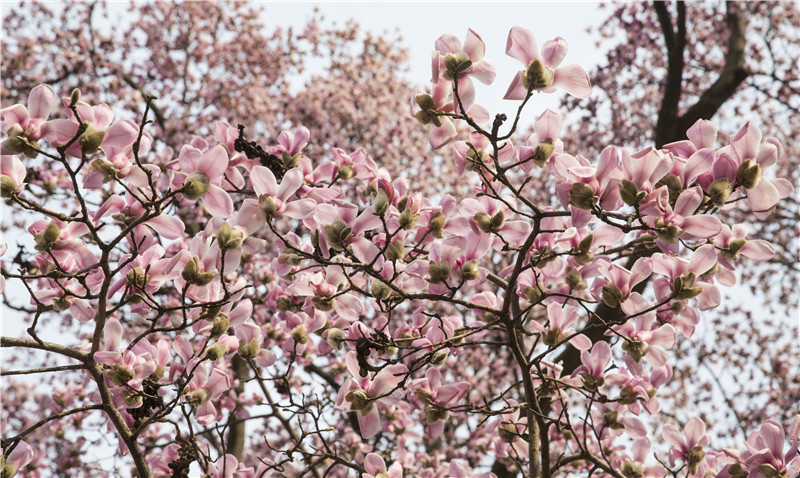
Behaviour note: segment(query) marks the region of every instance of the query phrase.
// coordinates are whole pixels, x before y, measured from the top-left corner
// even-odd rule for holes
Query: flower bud
[[[582,279],[582,277],[580,273],[573,269],[569,269],[569,270],[565,277],[565,281],[567,285],[569,285],[572,290],[578,291],[586,289],[587,285]]]
[[[497,429],[498,435],[502,440],[510,443],[514,441],[519,437],[519,433],[516,426],[511,423],[502,423]]]
[[[543,168],[548,160],[553,155],[555,147],[554,146],[554,142],[552,138],[545,138],[537,145],[531,158],[531,159],[538,167]]]
[[[103,176],[103,183],[108,182],[113,180],[117,178],[117,170],[115,166],[111,162],[107,160],[102,158],[98,158],[93,161],[90,166],[90,170],[101,173]]]
[[[199,259],[197,256],[193,256],[185,265],[181,274],[182,278],[190,285],[204,286],[209,284],[214,279],[214,274],[210,272],[199,272]]]
[[[379,190],[376,195],[375,199],[373,203],[373,208],[374,214],[381,217],[385,215],[388,210],[390,206],[389,200],[387,196],[385,191]]]
[[[441,119],[437,113],[433,111],[426,110],[422,110],[415,113],[415,118],[423,125],[427,125],[432,124],[437,127],[441,127]]]
[[[431,96],[424,93],[420,93],[415,96],[415,100],[420,109],[424,111],[432,110],[435,105],[433,100]]]
[[[210,179],[206,174],[199,172],[194,172],[187,177],[182,188],[182,192],[185,198],[191,201],[197,200],[210,190]]]
[[[449,417],[449,411],[443,408],[433,404],[429,404],[425,405],[424,410],[426,419],[426,423],[431,424],[435,423],[438,421],[446,419]]]
[[[552,85],[554,75],[553,71],[542,63],[540,59],[536,58],[530,64],[527,69],[523,74],[522,81],[523,85],[529,90],[542,90],[547,88]]]
[[[637,340],[631,340],[622,342],[622,349],[626,351],[636,363],[640,362],[642,357],[646,355],[649,349],[648,344]]]
[[[36,244],[35,249],[41,252],[48,251],[59,239],[61,234],[61,230],[55,222],[51,221],[44,230],[36,234],[34,238]]]
[[[476,260],[472,260],[467,262],[463,265],[459,271],[459,278],[463,281],[467,281],[477,279],[480,274],[480,269]]]
[[[755,187],[759,183],[761,178],[760,165],[749,159],[742,162],[742,163],[737,169],[737,183],[745,189],[750,189]]]
[[[690,475],[696,474],[699,466],[702,462],[705,457],[706,453],[701,446],[696,446],[691,449],[688,458],[688,466]],[[769,475],[764,473],[765,476],[777,476],[777,472],[775,475]]]
[[[266,214],[269,219],[276,213],[278,208],[274,198],[271,195],[263,194],[258,197],[258,203],[261,208]]]
[[[587,390],[591,391],[595,391],[599,389],[599,388],[605,384],[604,377],[596,378],[592,375],[587,373],[580,373],[583,383]]]
[[[12,196],[16,191],[19,186],[16,181],[9,176],[5,175],[0,175],[0,197],[4,198],[8,198]]]
[[[738,239],[730,242],[727,248],[723,249],[721,253],[723,257],[731,261],[737,261],[739,253],[746,243],[746,239]]]
[[[70,106],[75,106],[80,99],[81,97],[81,92],[79,88],[74,88],[71,93],[70,98]]]
[[[602,289],[602,301],[610,307],[614,308],[619,307],[624,297],[624,295],[621,290],[616,284],[609,282],[604,285]]]
[[[404,242],[400,239],[396,239],[389,243],[386,249],[386,258],[390,261],[395,261],[403,259],[405,256],[405,247]]]
[[[125,403],[129,407],[138,407],[143,401],[142,396],[138,393],[127,390],[122,390],[121,394]]]
[[[226,355],[229,351],[228,346],[222,343],[217,342],[206,349],[206,353],[205,357],[211,361],[215,361]]]
[[[340,165],[338,169],[337,176],[339,179],[346,180],[350,179],[355,176],[354,166],[352,162],[347,162],[349,163],[344,163]]]
[[[674,314],[678,314],[684,310],[687,304],[685,300],[673,300],[670,304],[670,306],[669,310]]]
[[[777,469],[772,465],[768,463],[763,463],[757,466],[757,470],[761,473],[764,478],[786,478],[787,475],[779,473]]]
[[[126,384],[135,377],[134,371],[120,364],[114,364],[111,371],[108,374],[109,379],[118,386],[122,386]]]
[[[678,197],[683,189],[682,181],[674,174],[669,173],[659,180],[654,189],[656,189],[663,186],[667,186],[668,193],[669,203],[674,206],[676,202]]]
[[[426,404],[432,403],[433,395],[431,391],[425,388],[420,387],[414,391],[414,395],[421,401]]]
[[[11,153],[22,154],[31,159],[35,158],[38,154],[38,142],[29,140],[25,135],[24,131],[20,125],[13,125],[6,133],[8,137],[2,144],[3,148],[11,152]]]
[[[594,255],[590,251],[592,244],[594,239],[593,234],[589,234],[580,241],[577,248],[578,252],[574,257],[575,262],[580,265],[585,265],[591,263],[594,259]]]
[[[351,409],[355,411],[359,411],[365,414],[371,409],[373,405],[372,401],[364,390],[353,390],[347,394],[345,398],[351,405]]]
[[[450,275],[451,270],[451,266],[444,260],[438,263],[434,261],[430,261],[428,265],[428,272],[429,276],[427,279],[429,283],[433,284],[437,284],[445,281]]]
[[[371,293],[374,298],[379,301],[388,299],[391,296],[392,290],[387,284],[380,280],[376,279],[372,281],[371,288]]]
[[[746,478],[749,476],[749,472],[742,467],[739,463],[735,463],[730,465],[727,469],[727,471],[731,478]],[[761,474],[764,474],[763,470]]]
[[[222,222],[216,236],[218,244],[221,250],[225,251],[240,248],[243,242],[244,236],[243,232],[239,228],[230,226],[227,222]]]
[[[622,179],[619,183],[620,198],[626,203],[631,206],[637,206],[641,201],[645,199],[647,195],[646,191],[640,191],[634,183],[626,179]]]
[[[211,391],[206,387],[201,387],[192,392],[191,396],[193,401],[200,405],[204,404],[210,399],[211,395]]]
[[[445,363],[445,362],[449,356],[449,348],[443,348],[445,349],[440,349],[434,352],[430,359],[430,363],[435,366],[439,366]]]
[[[534,287],[525,287],[523,292],[528,300],[533,303],[537,302],[542,296],[542,291],[538,284]]]
[[[163,365],[159,364],[158,363],[155,370],[148,378],[153,381],[157,382],[162,379],[165,373],[165,369]]]
[[[211,338],[217,338],[221,336],[227,332],[230,325],[230,321],[228,317],[224,314],[220,314],[213,318],[213,322],[210,334]]]
[[[587,184],[579,182],[575,182],[571,187],[569,193],[569,201],[572,206],[585,210],[590,210],[594,204],[596,199],[594,190]]]
[[[486,153],[484,149],[480,148],[476,148],[469,143],[468,144],[470,147],[466,154],[466,170],[471,171],[476,171],[480,170],[481,166],[486,162]]]
[[[320,297],[316,296],[311,298],[312,303],[315,308],[320,311],[324,312],[328,312],[334,309],[336,302],[334,298],[330,297]]]
[[[331,224],[323,227],[327,240],[332,247],[337,250],[343,250],[346,246],[346,242],[352,234],[352,229],[341,219],[337,219]]]
[[[683,232],[681,228],[672,223],[666,223],[662,218],[658,218],[655,222],[654,226],[658,234],[658,237],[664,241],[673,243],[677,241],[680,237]]]
[[[413,228],[416,224],[419,218],[419,214],[414,213],[410,208],[406,208],[400,215],[399,220],[399,224],[401,228],[405,230],[409,230]]]
[[[555,329],[551,329],[543,334],[542,339],[544,344],[551,347],[556,345],[561,341],[563,334],[561,328],[557,328]]]
[[[674,279],[673,284],[674,298],[679,299],[692,299],[704,291],[700,286],[694,286],[695,280],[695,275],[693,272],[689,272],[686,276],[679,276]]]
[[[473,218],[476,222],[480,230],[486,233],[490,233],[492,230],[492,217],[485,213],[480,212],[475,214]]]
[[[259,339],[255,338],[248,342],[241,340],[239,342],[238,355],[244,359],[250,359],[258,355],[259,351],[260,353],[261,345]]]
[[[618,422],[618,416],[619,414],[617,410],[607,409],[603,414],[603,424],[607,427],[614,429],[624,428],[624,425]]]
[[[442,238],[442,231],[446,223],[446,218],[445,214],[440,211],[436,211],[430,218],[428,226],[431,233],[435,238]]]
[[[631,462],[631,459],[626,458],[622,467],[620,471],[625,478],[644,478],[643,464],[640,462]]]
[[[127,282],[133,286],[143,290],[149,281],[149,278],[145,272],[141,267],[136,267],[129,270],[126,275]]]
[[[468,70],[471,67],[472,63],[468,56],[465,52],[462,51],[455,54],[449,53],[444,56],[444,65],[447,70],[444,75],[446,79],[451,80],[458,74]]]
[[[18,469],[15,463],[8,461],[3,464],[2,470],[0,470],[0,476],[3,478],[13,478],[16,474]]]
[[[326,341],[329,345],[337,350],[341,350],[345,338],[344,331],[339,328],[330,328],[327,334]]]
[[[292,329],[290,336],[296,343],[301,344],[306,344],[310,339],[305,328],[301,323]]]
[[[719,178],[711,183],[708,187],[708,191],[707,192],[710,198],[712,204],[718,207],[722,207],[728,199],[732,191],[732,186],[727,178]]]
[[[104,139],[106,132],[97,130],[93,124],[85,121],[83,124],[86,128],[82,135],[78,138],[78,142],[81,146],[82,152],[84,154],[91,154],[98,151]]]

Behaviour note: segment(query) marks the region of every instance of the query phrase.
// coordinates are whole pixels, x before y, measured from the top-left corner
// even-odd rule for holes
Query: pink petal
[[[722,223],[718,217],[711,215],[695,215],[685,219],[682,230],[686,233],[699,238],[707,238],[718,234],[721,229]]]
[[[385,462],[382,457],[374,453],[368,453],[364,460],[364,466],[368,474],[372,475],[376,475],[382,471],[386,471],[386,467]]]
[[[592,346],[592,341],[588,337],[583,334],[580,334],[569,340],[569,343],[575,347],[576,349],[584,351],[589,350]]]
[[[123,328],[118,320],[112,318],[105,323],[103,328],[104,338],[104,346],[106,350],[116,351],[120,345],[123,332]]]
[[[277,197],[278,189],[277,181],[272,171],[265,167],[258,165],[260,166],[255,166],[251,169],[250,178],[255,192],[258,196],[267,195]]]
[[[581,99],[588,97],[591,93],[592,89],[588,75],[581,66],[573,64],[561,67],[555,70],[552,86],[563,90],[571,95]]]
[[[511,100],[523,100],[527,94],[527,90],[522,82],[522,78],[523,72],[519,71],[512,80],[507,91],[504,96],[504,99]]]
[[[443,54],[452,53],[457,53],[463,51],[462,43],[456,36],[449,34],[444,34],[436,40],[435,45],[435,49]]]
[[[408,369],[404,364],[395,364],[386,367],[380,371],[376,373],[370,386],[368,395],[372,398],[378,397],[386,394],[396,387],[403,379]]]
[[[287,204],[282,215],[297,219],[304,219],[312,215],[316,206],[316,202],[311,199],[301,199],[303,200],[293,201]]]
[[[466,37],[463,50],[473,62],[477,62],[483,58],[485,53],[485,43],[479,34],[470,28],[469,27]]]
[[[747,241],[740,251],[741,254],[753,260],[760,261],[768,260],[774,256],[774,247],[769,243],[762,240],[753,240],[751,241]]]
[[[520,61],[526,68],[535,59],[539,56],[538,46],[534,36],[528,29],[516,26],[510,29],[507,41],[506,50],[506,54]]]
[[[364,416],[360,411],[357,414],[361,434],[363,438],[370,438],[376,435],[380,431],[381,427],[380,417],[377,406],[373,406],[371,410]]]
[[[198,171],[202,172],[208,175],[212,182],[222,177],[228,167],[228,153],[222,145],[217,145],[212,148],[203,154],[199,164]]]
[[[24,126],[26,124],[29,117],[27,109],[24,105],[18,104],[0,110],[0,123],[4,132],[14,125],[20,125]],[[66,119],[61,121],[67,121]]]
[[[106,132],[102,145],[120,148],[124,148],[132,145],[136,140],[138,136],[138,127],[131,119],[114,123]]]
[[[493,83],[496,77],[496,68],[491,59],[486,58],[473,64],[469,71],[469,75],[487,85],[489,85]]]
[[[563,121],[561,115],[547,108],[534,123],[534,128],[538,137],[539,141],[548,138],[554,139],[558,138],[562,129]]]
[[[203,195],[203,204],[207,211],[214,217],[225,218],[229,217],[233,214],[234,208],[233,202],[228,193],[221,188],[212,184],[208,186],[210,190]]]
[[[779,191],[775,186],[772,181],[763,178],[755,187],[748,190],[747,193],[747,200],[750,207],[753,212],[762,212],[767,211],[777,204],[781,200],[781,195]]]
[[[684,430],[688,447],[693,447],[700,444],[706,432],[706,427],[704,422],[698,417],[693,417],[685,424]]]
[[[547,41],[542,47],[541,54],[541,58],[544,65],[552,69],[556,69],[561,63],[566,55],[568,49],[566,41],[560,37],[556,37],[555,39]]]
[[[149,220],[146,224],[148,225],[160,235],[167,239],[176,239],[182,236],[185,229],[184,223],[178,217],[163,214]]]
[[[457,130],[450,118],[441,117],[441,127],[437,127],[432,124],[430,128],[429,143],[432,149],[436,150],[444,146],[454,140],[457,136]]]
[[[740,129],[731,141],[731,145],[733,150],[740,162],[742,162],[747,159],[755,159],[761,142],[762,134],[759,128],[751,121]]]
[[[50,86],[43,84],[34,88],[30,93],[28,99],[28,112],[31,118],[47,119],[49,116],[56,102],[56,94]]]
[[[277,198],[284,202],[296,192],[303,184],[303,172],[298,168],[292,168],[285,174],[279,187],[278,186]]]

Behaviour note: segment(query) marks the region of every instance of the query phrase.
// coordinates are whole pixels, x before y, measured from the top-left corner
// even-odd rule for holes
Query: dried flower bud
[[[440,349],[434,352],[430,359],[430,363],[435,366],[439,366],[445,363],[445,362],[449,356],[449,351],[448,347],[443,349]]]
[[[570,288],[576,291],[585,290],[587,285],[582,279],[582,277],[580,273],[573,269],[569,269],[569,270],[565,277],[565,281]]]
[[[346,180],[350,179],[355,176],[354,165],[350,162],[344,163],[339,166],[338,170],[337,175],[339,179]]]
[[[149,282],[149,278],[143,268],[139,267],[136,267],[129,270],[126,275],[126,279],[129,284],[140,289],[144,289],[148,282]]]
[[[604,382],[604,377],[596,378],[592,375],[587,373],[580,373],[583,383],[587,390],[591,391],[595,391],[604,385],[605,381]]]
[[[442,238],[442,231],[446,223],[446,218],[445,214],[440,211],[438,211],[432,215],[429,221],[429,225],[428,226],[431,233],[435,238]]]
[[[626,179],[622,179],[619,183],[620,198],[626,203],[631,206],[637,206],[641,201],[645,199],[647,195],[646,191],[640,191],[634,183]]]
[[[336,302],[334,298],[330,297],[318,297],[316,296],[311,298],[312,303],[315,308],[320,311],[324,312],[328,312],[334,309]]]
[[[571,187],[569,193],[569,201],[572,206],[585,210],[590,210],[594,204],[596,199],[594,190],[587,184],[579,182],[575,182]]]
[[[695,280],[696,278],[694,272],[690,272],[685,276],[676,277],[673,282],[674,297],[677,299],[692,299],[704,291],[700,286],[694,286]]]
[[[553,84],[554,72],[543,64],[540,59],[536,58],[530,64],[525,72],[523,73],[522,80],[523,85],[529,90],[542,90],[547,88]]]
[[[189,200],[197,200],[210,190],[210,179],[206,174],[199,172],[194,172],[187,177],[182,188],[182,192],[185,198]]]
[[[554,142],[552,138],[545,138],[537,145],[531,158],[531,159],[537,166],[542,168],[545,167],[546,163],[550,158],[553,154],[555,149]]]
[[[732,192],[732,186],[728,178],[719,178],[709,185],[707,193],[712,204],[718,207],[723,207]]]
[[[292,155],[287,151],[283,151],[281,157],[282,160],[286,169],[291,169],[298,166],[301,158],[301,153],[299,152]]]
[[[444,64],[446,71],[444,74],[445,79],[452,80],[460,73],[467,71],[471,67],[472,63],[467,54],[463,51],[455,54],[449,53],[444,56]]]
[[[351,405],[351,409],[355,411],[359,411],[365,414],[371,409],[373,405],[372,401],[364,390],[355,390],[348,393],[345,398]]]
[[[426,419],[426,423],[431,424],[435,423],[438,421],[446,419],[449,417],[449,411],[445,409],[434,404],[428,403],[424,408],[425,415]]]
[[[228,317],[224,314],[220,314],[213,318],[212,327],[210,333],[211,338],[217,338],[228,332],[230,321]]]
[[[393,262],[398,260],[402,260],[405,256],[405,247],[404,242],[400,239],[395,239],[389,243],[386,249],[386,259]]]
[[[218,244],[221,250],[225,251],[240,248],[242,245],[244,238],[243,232],[239,228],[230,226],[227,222],[222,222],[216,236]]]
[[[257,338],[253,338],[251,341],[247,342],[240,340],[239,342],[238,355],[244,359],[250,359],[258,355],[261,349],[261,345],[259,340]]]
[[[388,299],[391,296],[392,290],[387,284],[380,280],[376,279],[372,281],[371,288],[371,293],[374,298],[379,301]]]
[[[435,105],[433,100],[431,96],[424,93],[420,93],[415,96],[415,100],[420,109],[424,111],[432,110]]]
[[[445,281],[449,276],[451,271],[451,265],[444,260],[438,263],[434,261],[430,261],[428,265],[428,271],[429,277],[427,278],[428,282],[433,284],[437,284]]]

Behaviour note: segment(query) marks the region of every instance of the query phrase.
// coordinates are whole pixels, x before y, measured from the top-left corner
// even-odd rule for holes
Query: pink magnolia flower
[[[432,61],[432,83],[437,84],[442,76],[445,80],[452,80],[457,73],[458,77],[458,93],[464,110],[468,112],[474,103],[475,90],[470,77],[474,77],[485,84],[491,84],[494,80],[496,75],[494,63],[489,58],[484,58],[485,50],[485,44],[482,38],[473,29],[468,29],[465,41],[463,45],[457,37],[447,34],[441,36],[435,43],[436,51],[433,52]],[[459,112],[461,108],[454,97],[454,111]]]
[[[246,476],[252,476],[254,470],[250,467],[246,467],[244,464],[239,462],[235,456],[231,454],[227,454],[224,456],[217,460],[217,462],[209,464],[208,477],[211,478],[243,478]]]
[[[27,146],[26,142],[36,145],[36,142],[46,134],[46,122],[56,102],[55,93],[51,87],[43,84],[33,88],[29,94],[27,108],[23,105],[19,104],[0,109],[0,129],[9,136],[0,146],[0,154],[6,155],[13,154],[22,154],[33,159],[37,154],[33,148]]]
[[[432,367],[427,370],[425,378],[414,380],[409,388],[411,401],[424,410],[428,431],[428,435],[432,438],[437,437],[443,432],[445,421],[449,415],[447,408],[456,405],[466,393],[470,386],[469,382],[460,382],[453,384],[443,385],[441,374],[438,368]]]
[[[13,478],[19,470],[29,464],[33,459],[35,454],[33,449],[26,441],[20,441],[12,451],[7,455],[5,455],[5,450],[0,449],[0,456],[4,457],[5,465],[1,471],[3,477]]]
[[[214,405],[222,394],[229,390],[231,386],[231,377],[228,372],[216,367],[213,368],[209,377],[206,367],[202,365],[195,369],[194,375],[189,383],[189,397],[192,402],[197,405],[195,421],[202,425],[208,425],[214,422],[217,418],[218,412]]]
[[[747,240],[748,228],[743,224],[736,224],[732,227],[723,224],[719,234],[713,238],[714,244],[718,251],[718,262],[720,266],[715,276],[721,284],[729,286],[735,285],[737,281],[734,272],[735,268],[734,264],[742,255],[756,262],[766,261],[773,257],[775,252],[771,244],[763,240]]]
[[[400,462],[396,461],[387,469],[386,464],[382,457],[375,453],[368,453],[364,460],[364,467],[367,472],[362,474],[362,478],[403,478],[403,468]]]
[[[563,142],[559,137],[562,130],[562,117],[557,113],[547,108],[537,119],[534,123],[534,132],[528,138],[525,146],[518,147],[518,154],[522,169],[527,173],[530,173],[535,165],[542,167],[549,163],[551,158],[563,153]]]
[[[655,311],[638,316],[615,328],[617,333],[627,338],[623,343],[623,347],[635,362],[639,362],[643,356],[654,367],[663,366],[667,360],[666,349],[672,348],[676,339],[676,332],[674,327],[668,323],[657,327],[653,327],[656,316]],[[605,332],[610,335],[610,331]]]
[[[27,173],[26,167],[20,159],[15,155],[0,155],[0,197],[6,198],[20,193],[23,189],[25,185],[24,181]]]
[[[783,427],[776,421],[771,419],[764,422],[758,431],[751,434],[745,444],[746,449],[739,458],[744,469],[750,472],[751,477],[757,472],[764,476],[774,477],[795,476],[800,472],[800,460],[797,460],[800,443],[800,416],[796,416],[788,437]],[[790,448],[784,452],[784,448],[787,437],[790,441]]]
[[[581,355],[581,359],[582,365],[576,368],[572,375],[573,377],[580,374],[586,387],[591,390],[595,390],[603,385],[605,371],[612,356],[610,347],[606,341],[598,341],[592,347],[591,351],[582,350]]]
[[[696,213],[703,200],[703,192],[699,185],[690,189],[684,190],[676,200],[674,208],[669,203],[669,194],[666,187],[659,188],[655,195],[654,202],[642,211],[650,216],[646,219],[658,234],[657,245],[665,252],[675,255],[680,251],[679,239],[688,239],[709,238],[719,233],[722,226],[720,219],[716,216],[709,214],[700,214]]]
[[[194,202],[202,197],[204,206],[212,216],[224,218],[230,217],[233,213],[233,201],[227,192],[221,187],[223,176],[228,166],[228,156],[224,146],[218,145],[213,147],[204,152],[190,145],[184,145],[179,152],[180,171],[174,173],[172,186],[177,189],[181,189],[184,197],[187,201]]]
[[[264,213],[253,217],[253,224],[248,224],[247,230],[256,230],[265,224],[268,219],[286,216],[297,219],[303,219],[313,214],[316,203],[313,199],[304,199],[290,200],[303,184],[303,175],[299,168],[293,168],[286,172],[279,185],[271,170],[262,166],[256,166],[252,168],[250,176],[254,190],[257,196],[257,202],[249,198],[246,203],[255,202]]]
[[[591,92],[591,85],[586,71],[578,65],[560,66],[567,52],[567,45],[565,40],[560,37],[547,41],[543,46],[540,52],[536,41],[532,33],[527,29],[515,26],[509,32],[506,49],[507,54],[523,63],[525,70],[517,73],[503,98],[507,99],[523,100],[531,89],[550,93],[559,88],[571,95],[580,98],[586,98]]]
[[[549,346],[557,346],[573,333],[573,327],[578,323],[578,311],[575,307],[563,306],[556,302],[552,302],[547,307],[547,313],[549,320],[549,325],[546,327],[534,320],[530,321],[530,325],[537,331],[543,334],[543,342]],[[590,339],[583,334],[579,334],[569,339],[569,343],[578,349],[585,351],[592,347],[592,343]]]
[[[399,400],[399,391],[391,392],[402,382],[408,370],[404,364],[393,364],[385,367],[378,372],[371,373],[372,377],[366,377],[358,381],[348,378],[337,394],[336,407],[344,410],[357,412],[360,431],[363,438],[370,438],[378,433],[381,428],[380,412],[377,405],[392,405]],[[360,368],[357,362],[356,353],[352,351],[347,353],[346,360],[348,370],[353,377],[360,376]]]
[[[688,465],[689,476],[703,476],[706,468],[702,465],[706,452],[702,449],[710,443],[710,438],[707,432],[705,423],[699,417],[692,417],[685,425],[682,433],[675,425],[669,424],[664,426],[662,432],[662,436],[672,447],[669,452],[669,459],[671,467],[675,465],[676,460],[681,459]]]
[[[67,108],[68,119],[56,119],[47,123],[45,138],[55,145],[67,144],[77,133],[82,122],[89,125],[78,139],[66,151],[70,156],[80,157],[84,154],[94,153],[106,146],[122,149],[130,147],[135,141],[138,136],[139,128],[132,120],[125,120],[112,124],[114,115],[110,107],[105,103],[93,106],[83,101],[77,101],[76,107],[79,117],[75,116],[71,109]],[[70,104],[70,98],[62,98],[66,107]]]

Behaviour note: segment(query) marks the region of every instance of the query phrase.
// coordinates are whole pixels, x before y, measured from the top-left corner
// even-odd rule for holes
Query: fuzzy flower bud
[[[538,167],[543,168],[548,160],[553,154],[555,149],[554,142],[552,138],[545,138],[537,145],[532,156],[530,158]]]
[[[640,362],[643,356],[647,354],[649,347],[646,343],[636,340],[632,340],[628,341],[623,341],[622,347],[635,362]]]
[[[745,189],[750,189],[755,187],[759,183],[761,178],[760,165],[751,160],[747,159],[737,168],[737,182]]]
[[[310,339],[308,335],[304,326],[301,324],[294,327],[291,332],[290,336],[296,343],[301,344],[306,344]]]
[[[345,338],[344,331],[339,328],[330,328],[327,334],[326,341],[330,346],[338,350],[341,350]]]
[[[387,284],[382,281],[378,280],[373,280],[371,286],[371,293],[373,297],[377,300],[386,300],[391,296],[392,290]]]
[[[459,52],[455,54],[449,53],[444,56],[444,65],[446,69],[444,76],[446,80],[453,80],[459,73],[463,73],[471,67],[472,63],[468,56],[465,52]]]
[[[85,154],[90,154],[98,151],[105,137],[105,131],[100,131],[95,128],[93,124],[84,121],[85,130],[82,135],[78,138],[78,142],[81,146],[82,152]]]
[[[580,273],[573,269],[569,269],[568,273],[566,274],[565,279],[566,284],[570,286],[571,289],[578,291],[586,289],[587,285],[582,279],[582,277]]]
[[[646,191],[640,191],[634,183],[626,179],[622,179],[619,183],[620,198],[626,203],[631,206],[635,206],[645,199],[647,195]]]
[[[354,166],[353,163],[344,163],[339,166],[337,175],[339,179],[346,180],[350,179],[355,176]]]
[[[149,280],[147,275],[144,270],[140,267],[136,267],[129,270],[126,275],[126,278],[129,284],[140,289],[144,289]]]
[[[115,166],[111,162],[107,160],[102,158],[98,158],[93,161],[90,166],[90,170],[92,171],[101,173],[103,176],[103,183],[108,182],[113,180],[117,178],[117,170]]]
[[[722,256],[727,259],[735,262],[738,258],[738,254],[745,245],[747,241],[744,239],[738,239],[731,241],[727,248],[721,251]]]
[[[449,351],[448,347],[443,349],[440,349],[433,353],[430,359],[430,363],[435,366],[439,366],[445,363],[445,362],[449,356]]]
[[[436,405],[428,403],[430,404],[425,405],[424,410],[426,419],[426,423],[431,424],[435,423],[438,421],[446,419],[449,417],[449,411]]]
[[[381,217],[385,215],[388,210],[390,205],[389,200],[385,191],[379,190],[376,195],[375,199],[373,203],[373,210],[376,215]]]
[[[34,239],[36,244],[35,249],[41,252],[48,251],[59,239],[61,234],[61,230],[55,222],[51,221],[45,229],[34,236]]]
[[[191,396],[193,401],[200,405],[204,404],[210,399],[211,395],[211,391],[206,387],[201,387],[192,392]]]
[[[199,272],[199,257],[194,256],[187,261],[181,274],[182,278],[189,284],[200,286],[208,285],[214,279],[214,274],[209,272]]]
[[[198,199],[210,190],[210,179],[206,174],[199,172],[193,172],[185,180],[182,192],[185,198],[193,201]]]
[[[429,225],[428,226],[430,230],[432,235],[436,238],[442,238],[442,231],[446,223],[446,218],[445,214],[440,211],[438,211],[432,215],[429,221]]]
[[[210,334],[212,338],[217,338],[221,336],[227,332],[230,325],[230,321],[228,317],[224,314],[220,314],[213,318],[213,324],[211,329]]]
[[[727,178],[719,178],[710,184],[707,191],[712,204],[718,207],[722,207],[729,197],[732,191],[732,186]]]
[[[241,340],[239,342],[238,355],[244,359],[249,359],[257,356],[261,348],[260,341],[256,338],[255,338],[248,342]]]
[[[207,348],[205,357],[211,361],[215,361],[226,355],[230,349],[224,344],[219,342]]]
[[[348,393],[345,398],[347,401],[351,403],[351,409],[356,411],[360,411],[364,414],[371,410],[373,405],[372,401],[364,390],[355,390]]]
[[[277,205],[273,197],[269,195],[263,194],[258,197],[258,204],[268,217],[272,217],[277,211]]]
[[[478,171],[482,165],[486,162],[486,153],[484,149],[480,148],[476,148],[468,143],[470,147],[469,151],[466,154],[466,170],[471,171]]]
[[[336,302],[334,298],[328,297],[318,297],[316,296],[311,298],[312,303],[315,308],[320,311],[324,312],[328,312],[334,309]]]
[[[542,90],[552,85],[554,74],[552,70],[544,65],[538,57],[532,61],[523,75],[522,80],[523,85],[529,90]]]
[[[346,246],[346,241],[352,235],[352,230],[342,219],[337,219],[331,224],[323,227],[327,240],[332,247],[337,250],[343,250]]]
[[[135,375],[134,371],[131,370],[123,365],[119,364],[114,364],[111,371],[108,374],[109,379],[114,383],[119,386],[123,386],[129,381],[133,379]]]
[[[602,300],[610,307],[614,308],[619,306],[624,296],[622,291],[616,284],[609,282],[603,286],[602,291]]]
[[[620,471],[625,478],[643,478],[644,476],[643,466],[641,462],[632,462],[627,457]]]
[[[480,269],[476,260],[471,260],[464,264],[459,271],[459,276],[462,281],[467,281],[477,279],[480,274]]]
[[[8,198],[12,196],[16,192],[18,185],[16,181],[9,176],[5,175],[0,175],[0,197],[4,198]]]
[[[436,284],[443,282],[449,277],[451,271],[451,267],[446,261],[442,261],[438,263],[434,261],[430,261],[428,265],[428,272],[429,276],[427,279],[429,283]]]
[[[688,458],[688,463],[689,473],[692,475],[696,474],[699,466],[702,462],[705,457],[706,453],[701,446],[696,446],[691,449]],[[765,476],[771,476],[766,474],[765,474]]]
[[[223,222],[220,227],[217,233],[217,239],[219,247],[224,251],[240,248],[243,242],[244,236],[243,232],[238,228],[230,226],[227,222]]]
[[[572,206],[585,210],[590,210],[594,204],[596,199],[594,190],[589,185],[580,182],[576,182],[571,186],[569,193],[569,201]]]
[[[409,230],[413,228],[416,224],[419,218],[419,214],[414,213],[410,208],[406,208],[401,214],[399,218],[399,224],[401,228],[405,230]]]
[[[386,251],[386,258],[391,261],[395,261],[403,259],[405,255],[405,246],[403,240],[397,239],[388,244]]]

